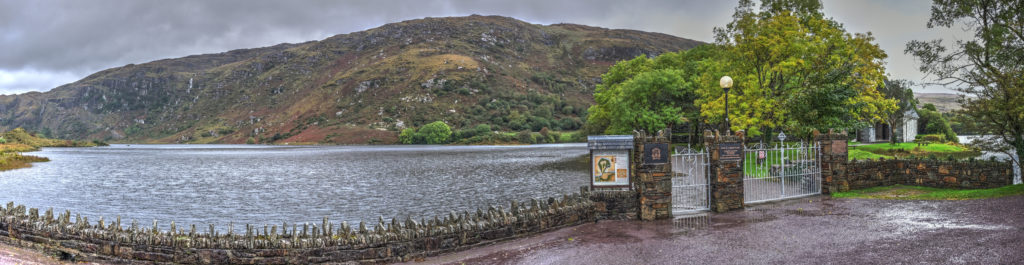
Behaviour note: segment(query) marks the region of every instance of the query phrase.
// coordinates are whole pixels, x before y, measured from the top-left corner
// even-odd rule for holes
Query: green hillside
[[[354,33],[337,35],[323,40],[168,59],[105,70],[44,93],[33,92],[14,96],[0,96],[0,131],[20,127],[59,139],[94,139],[118,142],[193,143],[339,143],[351,144],[396,143],[399,130],[441,120],[456,130],[487,124],[497,131],[577,130],[583,123],[587,107],[593,103],[593,89],[609,66],[620,60],[692,48],[702,43],[663,34],[600,28],[569,24],[537,25],[505,17],[473,16],[411,20]]]

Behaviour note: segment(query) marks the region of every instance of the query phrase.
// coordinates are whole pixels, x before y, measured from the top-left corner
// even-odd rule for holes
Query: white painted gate
[[[707,210],[709,209],[709,179],[710,175],[709,170],[709,158],[707,152],[702,152],[686,148],[677,148],[676,154],[672,155],[671,165],[672,171],[672,211],[673,215],[677,215]]]
[[[821,182],[820,145],[808,144],[801,142],[788,145],[776,145],[772,147],[762,144],[756,144],[745,149],[744,170],[744,203],[752,203],[770,201],[813,195],[821,193]]]

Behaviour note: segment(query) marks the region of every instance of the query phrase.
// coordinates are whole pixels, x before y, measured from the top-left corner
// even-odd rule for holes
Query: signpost
[[[723,143],[719,145],[719,161],[741,161],[743,154],[743,148],[742,143]]]

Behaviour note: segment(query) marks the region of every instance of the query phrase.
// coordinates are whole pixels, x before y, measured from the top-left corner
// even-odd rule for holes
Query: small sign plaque
[[[832,153],[835,154],[843,154],[847,152],[847,145],[845,140],[833,140],[831,147],[832,149]]]
[[[741,161],[743,154],[743,147],[741,143],[724,143],[719,145],[719,161]]]
[[[643,164],[646,165],[659,164],[663,164],[668,163],[669,156],[669,145],[666,143],[644,143],[644,157]]]

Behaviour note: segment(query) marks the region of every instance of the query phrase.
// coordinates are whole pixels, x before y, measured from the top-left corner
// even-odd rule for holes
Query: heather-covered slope
[[[241,143],[248,141],[290,143],[395,143],[398,129],[443,120],[456,129],[486,124],[503,131],[540,130],[543,126],[555,130],[573,130],[581,126],[586,109],[592,102],[593,88],[607,68],[617,60],[694,48],[699,42],[663,34],[626,30],[612,30],[571,24],[537,25],[505,17],[474,16],[409,20],[355,33],[337,35],[323,40],[169,59],[108,69],[44,93],[33,92],[14,96],[0,96],[0,131],[21,127],[55,138],[140,142]]]

